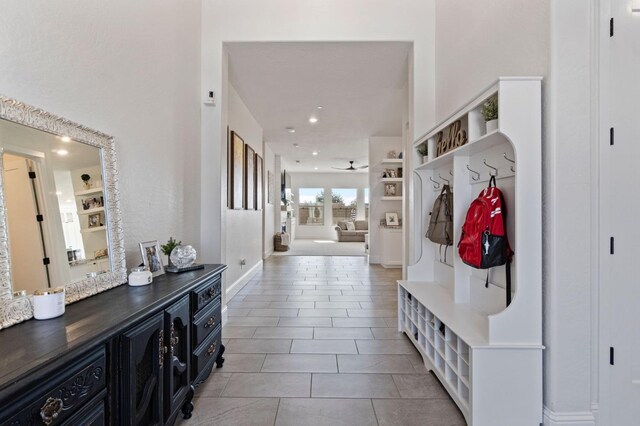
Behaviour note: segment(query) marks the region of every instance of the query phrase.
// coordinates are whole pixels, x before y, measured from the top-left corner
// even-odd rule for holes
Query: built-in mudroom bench
[[[191,416],[194,387],[208,378],[215,363],[222,365],[224,348],[221,342],[221,275],[226,265],[206,265],[205,269],[177,274],[167,274],[154,278],[152,284],[140,287],[120,286],[67,306],[63,316],[45,321],[30,320],[0,331],[0,425],[133,425],[172,424],[181,413],[187,418]]]

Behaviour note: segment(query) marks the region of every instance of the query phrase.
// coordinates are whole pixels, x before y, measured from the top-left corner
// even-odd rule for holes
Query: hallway
[[[368,265],[364,257],[273,256],[265,261],[263,270],[248,283],[228,304],[228,321],[223,329],[223,340],[227,348],[224,367],[214,371],[210,379],[196,391],[194,416],[190,421],[182,421],[183,425],[409,425],[447,426],[464,425],[464,419],[436,378],[424,368],[422,359],[406,337],[397,333],[396,280],[400,278],[400,270]]]

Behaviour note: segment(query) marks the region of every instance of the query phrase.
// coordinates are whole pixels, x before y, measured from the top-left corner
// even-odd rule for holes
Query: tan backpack
[[[447,246],[453,245],[453,195],[449,185],[444,185],[442,191],[435,201],[430,216],[426,237],[433,242],[439,244]]]

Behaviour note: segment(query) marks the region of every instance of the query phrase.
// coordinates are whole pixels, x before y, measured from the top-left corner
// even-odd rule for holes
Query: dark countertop
[[[0,331],[0,402],[4,397],[8,387],[18,382],[26,376],[39,369],[50,370],[62,365],[91,347],[102,342],[106,342],[125,328],[143,319],[159,308],[186,294],[205,280],[224,271],[227,265],[205,265],[204,269],[176,274],[167,273],[154,278],[152,284],[140,287],[132,287],[125,284],[67,306],[65,314],[58,318],[41,321],[32,319]]]

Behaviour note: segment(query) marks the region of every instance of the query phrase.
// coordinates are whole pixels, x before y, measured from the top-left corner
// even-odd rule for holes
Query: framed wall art
[[[274,202],[275,186],[275,176],[273,172],[269,171],[267,173],[267,203],[269,204],[273,204]]]
[[[231,130],[230,139],[230,156],[229,160],[230,194],[231,197],[229,205],[230,209],[243,209],[245,205],[244,190],[244,181],[245,173],[244,169],[245,155],[245,144],[243,140],[238,134]]]
[[[250,210],[255,210],[256,198],[255,190],[256,180],[256,155],[254,150],[247,144],[245,144],[245,160],[244,164],[245,174],[244,197],[245,201],[245,209]]]

